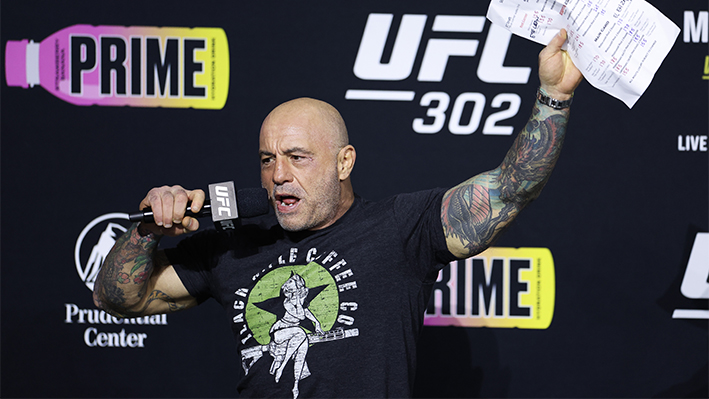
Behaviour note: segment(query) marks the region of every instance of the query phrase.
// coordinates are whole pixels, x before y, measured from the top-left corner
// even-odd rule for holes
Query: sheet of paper
[[[631,108],[648,87],[659,67],[675,42],[680,30],[673,22],[644,0],[492,0],[486,16],[494,23],[504,27],[517,35],[545,45],[563,28],[567,30],[569,38],[564,48],[591,85],[621,100]]]

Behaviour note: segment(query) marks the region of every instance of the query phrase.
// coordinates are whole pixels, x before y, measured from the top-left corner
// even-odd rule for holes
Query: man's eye
[[[261,159],[262,166],[263,164],[264,166],[270,164],[272,162],[272,158],[265,158]]]

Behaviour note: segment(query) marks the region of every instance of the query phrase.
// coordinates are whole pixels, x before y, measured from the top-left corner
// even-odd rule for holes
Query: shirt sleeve
[[[393,212],[407,256],[412,266],[416,268],[422,280],[430,278],[431,274],[438,271],[450,262],[457,259],[448,249],[445,238],[440,215],[441,201],[447,189],[440,188],[431,190],[399,195],[395,197],[393,204]]]
[[[191,296],[197,299],[200,304],[212,296],[211,288],[212,271],[216,265],[216,259],[220,249],[224,247],[224,239],[223,235],[213,230],[208,230],[186,238],[179,242],[176,247],[164,250],[179,277]]]

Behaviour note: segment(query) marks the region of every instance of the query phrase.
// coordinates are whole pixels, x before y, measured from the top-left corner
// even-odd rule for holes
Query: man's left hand
[[[551,97],[562,101],[571,98],[575,89],[583,79],[583,76],[573,63],[569,55],[566,51],[561,50],[561,47],[567,38],[567,32],[563,28],[539,54],[539,73],[541,88]]]

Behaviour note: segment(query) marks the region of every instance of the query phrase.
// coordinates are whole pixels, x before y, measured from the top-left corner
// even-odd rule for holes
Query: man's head
[[[261,127],[259,145],[260,149],[262,186],[267,189],[281,226],[288,231],[315,230],[329,226],[342,216],[352,204],[354,196],[349,176],[354,165],[356,154],[354,148],[348,142],[347,132],[343,119],[335,108],[324,102],[308,98],[299,98],[280,105],[267,116]]]

